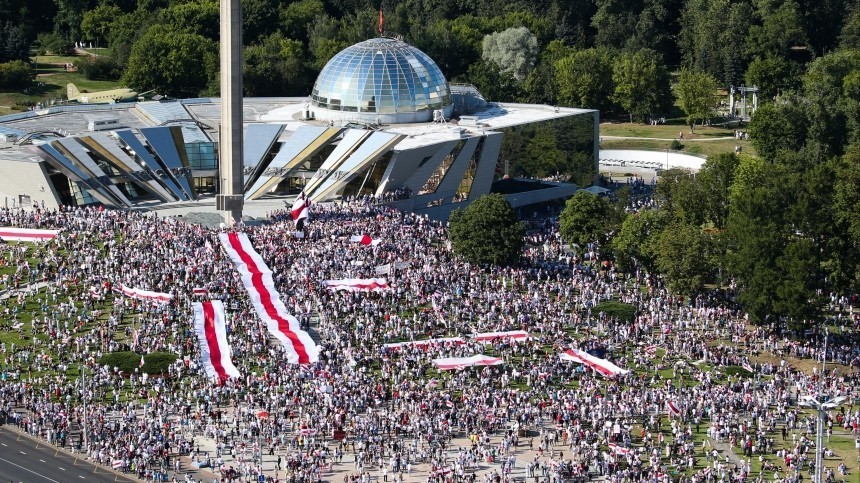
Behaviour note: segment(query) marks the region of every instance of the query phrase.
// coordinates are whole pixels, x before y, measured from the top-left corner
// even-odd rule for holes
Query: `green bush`
[[[635,307],[629,304],[613,301],[605,301],[596,305],[592,311],[592,313],[596,313],[603,312],[608,318],[616,318],[622,321],[626,321],[630,322],[634,319],[636,311]]]
[[[67,55],[73,53],[74,51],[72,42],[55,33],[40,33],[37,38],[37,53],[40,55],[52,54],[53,55]]]
[[[682,150],[684,146],[683,145],[678,139],[676,139],[672,141],[670,146],[672,150]]]
[[[29,86],[34,78],[34,73],[31,67],[26,63],[22,61],[14,61],[6,63],[0,64],[0,89],[7,90],[14,90],[23,89]]]
[[[119,78],[120,74],[119,70],[115,62],[109,57],[98,56],[100,57],[91,56],[84,59],[76,64],[79,73],[89,80],[111,80]]]
[[[102,365],[107,365],[111,367],[116,367],[123,372],[131,373],[141,368],[139,367],[141,355],[130,351],[122,351],[107,354],[102,357],[99,362]],[[156,352],[144,355],[144,365],[141,371],[150,374],[162,374],[168,372],[168,367],[176,361],[177,356],[173,354],[162,352]]]

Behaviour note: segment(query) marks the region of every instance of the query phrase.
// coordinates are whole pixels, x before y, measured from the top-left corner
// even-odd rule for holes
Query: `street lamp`
[[[803,396],[799,402],[799,405],[813,408],[817,410],[815,470],[815,476],[814,483],[823,483],[823,452],[824,440],[825,412],[838,406],[847,398],[844,396],[840,396],[830,399],[826,394],[819,394],[815,396],[809,395]]]
[[[837,407],[848,398],[844,396],[838,396],[832,398],[821,390],[826,366],[827,344],[829,333],[825,328],[825,335],[824,352],[822,358],[822,368],[819,380],[817,395],[808,395],[801,397],[798,403],[799,405],[816,409],[817,415],[816,435],[815,476],[813,483],[823,483],[823,455],[825,420],[825,415],[826,411]]]

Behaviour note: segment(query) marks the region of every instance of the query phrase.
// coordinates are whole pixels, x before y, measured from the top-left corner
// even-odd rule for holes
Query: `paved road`
[[[139,481],[134,479],[127,478],[93,465],[83,459],[74,457],[70,454],[8,429],[4,426],[0,426],[0,483],[50,483],[95,482],[99,483],[118,482],[124,483]]]

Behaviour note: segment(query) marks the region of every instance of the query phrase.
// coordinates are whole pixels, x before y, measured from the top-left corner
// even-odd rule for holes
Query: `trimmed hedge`
[[[608,318],[616,318],[622,321],[633,321],[636,311],[635,307],[629,304],[613,301],[603,301],[595,306],[591,313],[597,313],[604,312]]]
[[[140,363],[141,355],[130,351],[123,351],[106,354],[98,361],[102,365],[107,365],[111,367],[118,367],[121,372],[132,373],[139,369],[143,372],[153,375],[168,373],[168,367],[176,361],[177,357],[176,355],[164,352],[156,352],[144,355],[144,366],[140,369]]]

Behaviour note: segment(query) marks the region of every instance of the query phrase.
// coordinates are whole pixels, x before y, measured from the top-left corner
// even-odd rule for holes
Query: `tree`
[[[609,201],[603,198],[584,190],[580,190],[572,197],[567,200],[565,207],[560,216],[560,232],[564,240],[569,243],[584,247],[593,242],[602,244],[606,242],[610,233],[618,223],[618,217]]]
[[[554,105],[559,102],[557,78],[557,74],[555,66],[558,61],[570,54],[573,50],[569,47],[559,40],[552,40],[543,50],[541,54],[540,61],[528,76],[523,85],[525,93],[525,101],[531,103]]]
[[[502,72],[502,68],[493,62],[489,61],[480,61],[469,67],[464,80],[474,85],[487,100],[495,102],[516,102],[522,95],[522,88],[519,82],[513,77]]]
[[[243,23],[243,41],[246,45],[260,42],[264,38],[278,31],[282,28],[283,24],[279,22],[279,14],[280,2],[274,2],[271,0],[241,0]],[[304,25],[303,34],[301,38],[306,38],[306,34],[309,23]]]
[[[850,50],[833,52],[816,59],[808,65],[807,71],[803,77],[803,93],[808,121],[807,144],[807,154],[818,163],[833,155],[838,156],[842,155],[850,137],[848,130],[852,120],[848,119],[850,93],[844,89],[851,86],[852,75],[860,71],[860,50]]]
[[[690,170],[682,168],[673,168],[662,172],[655,188],[655,197],[662,208],[667,211],[671,219],[695,226],[703,225],[705,214],[701,195],[693,174]]]
[[[748,131],[754,147],[759,155],[766,159],[773,159],[780,149],[799,150],[805,143],[807,131],[805,114],[800,108],[792,104],[766,104],[759,107],[750,120]]]
[[[29,86],[33,80],[35,76],[33,71],[29,64],[19,60],[0,64],[0,89],[9,90],[16,90],[23,89]]]
[[[161,23],[175,31],[184,31],[197,34],[215,41],[220,40],[220,9],[218,0],[193,0],[181,3],[175,3],[160,12]]]
[[[686,295],[694,295],[702,291],[705,285],[713,276],[715,266],[711,252],[710,237],[697,227],[683,223],[675,223],[666,227],[659,236],[656,246],[655,264],[658,270],[664,277],[669,290],[675,293]]]
[[[537,37],[527,27],[517,27],[486,35],[483,40],[482,45],[483,49],[482,60],[492,62],[499,66],[502,73],[512,76],[521,83],[532,69],[539,52]]]
[[[671,103],[671,95],[669,91],[668,75],[665,67],[653,51],[642,50],[634,53],[624,52],[616,60],[613,70],[613,80],[615,87],[613,98],[630,116],[630,123],[635,119],[644,122],[651,115],[668,110]]]
[[[718,79],[723,86],[740,85],[747,68],[748,56],[746,45],[749,29],[755,16],[752,8],[748,2],[735,2],[731,0],[689,0],[685,4],[680,21],[681,28],[678,41],[678,46],[682,54],[683,64],[688,67],[704,71]]]
[[[246,95],[252,97],[294,96],[306,94],[309,88],[303,60],[302,44],[298,41],[286,39],[278,32],[268,37],[260,44],[246,47],[244,58],[245,66],[243,80],[243,84]]]
[[[611,98],[614,93],[612,56],[608,50],[598,48],[582,50],[574,52],[555,62],[555,81],[558,88],[558,99],[560,104],[564,105],[598,109],[602,111],[607,110],[611,105]]]
[[[449,219],[449,234],[453,251],[458,255],[473,263],[484,264],[507,264],[516,262],[521,255],[525,242],[524,238],[525,230],[523,223],[518,220],[516,214],[504,196],[500,194],[489,194],[480,197],[465,208],[459,208],[452,213]]]
[[[757,57],[750,63],[745,75],[746,85],[759,87],[759,101],[773,99],[778,95],[788,90],[796,90],[800,85],[800,65],[781,57],[771,56],[764,57]]]
[[[4,62],[12,60],[29,61],[31,39],[27,35],[26,31],[22,26],[16,25],[8,21],[4,24],[0,25],[0,62]]]
[[[84,12],[88,11],[95,2],[91,0],[55,0],[57,7],[56,14],[54,18],[54,33],[64,40],[68,45],[72,45],[76,41],[83,40],[81,26]]]
[[[612,240],[612,247],[615,258],[616,264],[621,270],[629,270],[634,266],[641,266],[646,272],[653,272],[656,267],[655,263],[659,236],[667,225],[670,218],[665,210],[655,209],[647,209],[630,215],[625,218],[617,234]]]
[[[729,198],[730,190],[735,178],[735,171],[740,162],[739,155],[732,153],[724,153],[711,155],[698,172],[695,180],[698,187],[698,191],[703,209],[705,221],[711,223],[719,232],[725,228],[730,207]]]
[[[860,213],[857,209],[860,204],[860,144],[850,147],[840,161],[836,169],[834,192],[834,222],[844,228],[846,235],[842,239],[845,245],[844,256],[838,260],[842,262],[840,271],[844,274],[844,289],[857,291],[860,286]]]
[[[747,41],[747,49],[751,56],[767,57],[771,56],[784,57],[788,56],[792,47],[808,45],[808,41],[797,10],[797,5],[793,2],[787,1],[774,8],[772,2],[759,2],[759,14],[762,19],[762,25],[750,25]]]
[[[308,33],[310,27],[313,23],[315,18],[325,14],[324,6],[322,0],[301,0],[299,1],[291,2],[285,6],[283,3],[280,7],[279,14],[281,28],[287,38],[298,39],[306,44],[309,38]]]
[[[198,95],[218,73],[218,52],[216,43],[200,35],[172,30],[163,26],[157,25],[150,28],[133,46],[123,80],[129,87],[139,90],[148,90],[153,89],[160,93],[176,97],[192,97]]]
[[[120,9],[114,5],[100,4],[95,8],[84,13],[81,25],[82,33],[89,39],[95,40],[97,44],[106,42],[110,35],[110,30],[111,26],[114,22],[122,13]]]
[[[675,92],[683,110],[687,115],[687,122],[690,126],[691,132],[694,132],[695,121],[699,120],[703,122],[712,117],[715,105],[714,98],[717,88],[717,81],[707,73],[690,69],[682,69],[679,76]]]
[[[860,49],[860,3],[855,3],[854,7],[851,11],[844,23],[840,35],[840,47],[842,50],[855,49]]]

